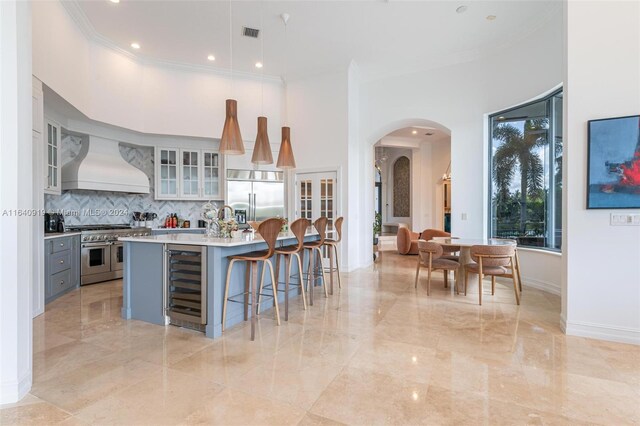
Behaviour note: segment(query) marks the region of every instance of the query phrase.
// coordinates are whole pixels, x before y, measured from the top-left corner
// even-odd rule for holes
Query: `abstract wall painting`
[[[588,160],[587,209],[631,209],[640,208],[640,115],[634,116],[622,117],[594,120],[588,121]]]

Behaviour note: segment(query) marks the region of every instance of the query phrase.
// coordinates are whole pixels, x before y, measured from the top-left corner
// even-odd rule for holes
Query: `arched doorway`
[[[394,242],[398,226],[406,225],[414,231],[419,232],[427,228],[444,229],[449,220],[445,215],[445,202],[450,203],[450,192],[446,192],[445,182],[442,175],[450,173],[451,149],[451,132],[444,126],[428,120],[402,120],[382,127],[376,134],[377,140],[368,142],[372,144],[374,164],[374,176],[372,176],[371,195],[365,194],[366,199],[371,200],[372,212],[376,212],[376,216],[370,219],[380,221],[381,241],[384,250],[395,250],[395,244],[391,246],[390,241]]]

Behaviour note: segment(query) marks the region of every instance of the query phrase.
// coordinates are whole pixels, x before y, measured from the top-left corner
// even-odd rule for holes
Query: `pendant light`
[[[251,162],[256,165],[267,164],[273,164],[273,159],[268,134],[267,117],[261,115],[257,120],[257,133]],[[261,64],[264,64],[264,36],[263,15],[262,10],[263,2],[261,2],[260,18],[261,24],[261,30],[262,34],[261,39]],[[263,67],[261,67],[261,111],[264,115],[264,94],[263,71]]]
[[[244,145],[242,139],[237,114],[237,101],[234,99],[226,99],[226,116],[219,149],[220,154],[231,155],[241,155],[245,153]],[[229,36],[231,80],[231,93],[233,93],[233,59],[232,36],[232,2],[229,0]]]
[[[287,92],[286,70],[288,49],[287,25],[290,15],[284,12],[281,17],[285,27],[285,49],[284,72],[283,71],[285,90],[285,125],[282,129],[282,136],[276,168],[283,169],[293,169],[296,167],[295,160],[292,148],[290,134],[290,127],[286,126],[288,119]]]

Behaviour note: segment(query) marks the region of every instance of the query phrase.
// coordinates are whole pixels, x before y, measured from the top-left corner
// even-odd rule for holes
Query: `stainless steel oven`
[[[111,270],[111,243],[107,242],[90,242],[81,244],[81,266],[82,284],[85,284],[85,277],[91,276],[95,276],[99,274],[109,273]],[[89,281],[93,283],[97,281]]]
[[[76,230],[81,231],[81,285],[85,285],[122,278],[125,260],[124,259],[123,244],[117,240],[119,237],[130,236],[142,236],[151,234],[149,228],[132,228],[127,226],[107,225],[90,225],[90,226],[71,228],[72,232]]]
[[[123,243],[119,242],[113,242],[110,247],[111,247],[111,253],[110,257],[111,265],[111,271],[119,271],[123,270],[124,264],[124,258]]]

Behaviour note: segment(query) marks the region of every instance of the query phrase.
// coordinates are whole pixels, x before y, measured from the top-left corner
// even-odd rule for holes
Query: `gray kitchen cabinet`
[[[80,283],[80,235],[70,236],[45,239],[45,303],[49,303],[58,297],[73,289],[78,288]]]

